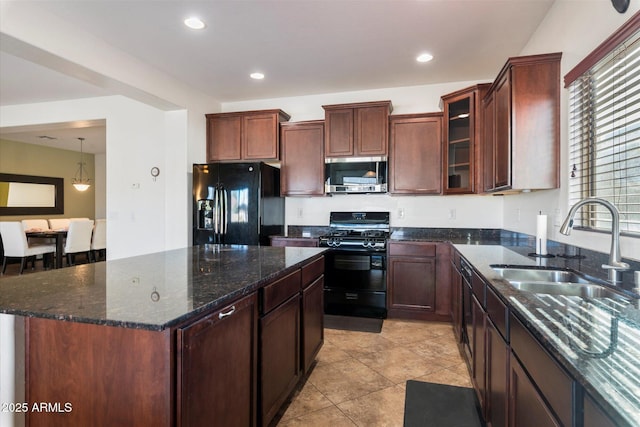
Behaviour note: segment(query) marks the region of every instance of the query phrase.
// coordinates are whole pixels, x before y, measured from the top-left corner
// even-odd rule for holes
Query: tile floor
[[[317,358],[317,363],[302,389],[295,393],[290,404],[279,421],[278,427],[302,426],[306,427],[379,426],[403,426],[405,386],[408,379],[467,387],[471,384],[466,365],[458,351],[451,324],[443,323],[385,319],[381,333],[368,333],[325,329],[325,342]]]

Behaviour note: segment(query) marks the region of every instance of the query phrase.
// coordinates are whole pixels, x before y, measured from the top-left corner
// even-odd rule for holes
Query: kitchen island
[[[271,390],[258,390],[258,377],[263,370],[258,363],[269,363],[269,357],[279,357],[296,365],[290,366],[294,380],[303,377],[305,367],[299,362],[314,357],[322,342],[322,299],[305,298],[312,288],[322,289],[323,248],[287,248],[215,245],[202,245],[182,249],[4,279],[0,283],[0,312],[25,317],[25,391],[24,408],[29,426],[48,425],[211,425],[213,415],[224,425],[255,425],[263,422],[257,395],[275,395],[274,403],[282,402],[281,395]],[[290,353],[274,354],[260,335],[270,325],[263,319],[276,319],[294,335],[289,341],[295,346]],[[277,386],[283,378],[274,378]]]

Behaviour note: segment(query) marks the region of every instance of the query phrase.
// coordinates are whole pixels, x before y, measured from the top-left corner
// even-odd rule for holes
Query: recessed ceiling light
[[[205,28],[205,24],[200,18],[194,17],[190,17],[184,20],[184,24],[189,28],[197,30]]]
[[[263,73],[257,72],[253,72],[255,73],[251,73],[250,76],[251,78],[256,80],[260,80],[264,79],[265,75]]]
[[[422,54],[420,54],[416,59],[417,61],[422,63],[431,61],[433,58],[432,54],[424,53]]]

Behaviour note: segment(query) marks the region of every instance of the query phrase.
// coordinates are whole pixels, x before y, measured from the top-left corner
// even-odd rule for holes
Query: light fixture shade
[[[79,191],[83,192],[87,190],[90,186],[90,184],[86,183],[73,183],[74,188]]]
[[[90,180],[86,172],[85,167],[83,160],[83,142],[85,138],[77,138],[80,140],[81,150],[81,155],[80,162],[78,162],[78,169],[73,179],[72,184],[76,190],[83,192],[87,190],[90,186]]]

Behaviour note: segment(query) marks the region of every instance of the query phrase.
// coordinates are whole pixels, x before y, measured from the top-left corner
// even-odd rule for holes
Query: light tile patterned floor
[[[302,426],[306,427],[379,426],[403,426],[405,386],[408,379],[467,387],[471,387],[466,365],[458,351],[451,324],[443,323],[396,320],[386,319],[380,334],[325,329],[325,343],[318,356],[316,366],[302,389],[296,393],[286,411],[278,423],[278,427]]]

